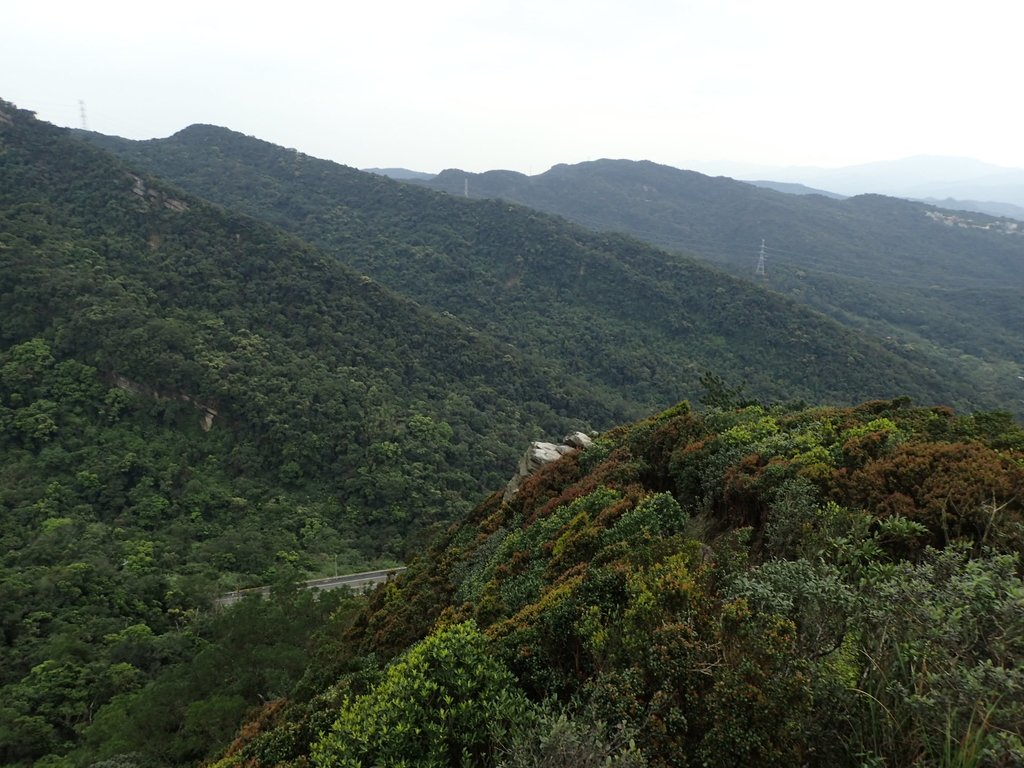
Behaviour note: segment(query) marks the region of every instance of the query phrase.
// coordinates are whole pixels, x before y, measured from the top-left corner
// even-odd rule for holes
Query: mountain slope
[[[115,157],[0,101],[0,556],[0,764],[52,764],[79,747],[99,708],[170,673],[149,738],[167,750],[157,763],[188,764],[223,739],[249,706],[286,693],[302,673],[310,634],[339,608],[337,597],[317,603],[288,589],[305,573],[396,563],[430,528],[459,518],[484,491],[506,481],[525,442],[621,417],[581,381],[557,380],[511,348],[402,298],[272,226],[220,208],[129,168]],[[205,611],[213,594],[262,582],[285,595],[271,607],[246,607],[228,621],[211,618]]]
[[[214,404],[225,424],[246,429],[257,450],[275,463],[300,462],[303,477],[341,470],[345,477],[371,460],[365,453],[376,443],[394,438],[404,422],[418,412],[432,419],[458,418],[453,443],[468,456],[484,456],[470,447],[504,434],[516,442],[536,430],[571,426],[567,411],[579,409],[598,422],[616,417],[576,382],[550,382],[511,350],[394,295],[307,246],[263,224],[218,209],[121,168],[113,160],[45,126],[21,119],[6,127],[3,202],[9,236],[4,250],[3,343],[10,345],[40,335],[53,340],[59,350],[159,392],[184,392],[197,401]],[[489,459],[490,468],[462,466],[462,471],[504,472],[505,461]],[[439,469],[447,463],[443,455],[430,459]],[[340,441],[334,435],[343,424],[349,430]]]
[[[447,170],[426,185],[461,196],[467,180],[471,196],[501,198],[556,213],[597,229],[623,231],[661,246],[693,252],[738,276],[753,279],[761,240],[767,241],[765,285],[874,336],[916,348],[938,368],[1024,413],[1024,397],[1017,376],[1024,374],[1024,357],[1019,340],[1024,321],[1024,238],[1017,223],[983,215],[952,215],[921,204],[876,196],[840,200],[781,194],[742,183],[644,162],[605,160],[571,166],[558,166],[533,178],[500,170],[479,175]]]
[[[990,216],[1015,219],[1024,223],[1024,206],[998,202],[973,200],[956,199],[948,197],[941,199],[933,197],[927,197],[920,200],[921,202],[949,210],[974,212],[986,214]]]
[[[477,765],[547,765],[535,756],[556,753],[565,764],[665,767],[928,765],[955,764],[979,753],[989,765],[1017,765],[1024,759],[1023,591],[1020,571],[1024,514],[1024,429],[1003,416],[957,417],[946,409],[916,409],[899,402],[872,402],[851,409],[767,410],[757,407],[694,413],[686,404],[604,435],[594,445],[541,469],[509,502],[496,493],[384,591],[334,649],[331,668],[318,668],[323,687],[298,691],[287,706],[268,708],[245,729],[224,763],[260,767],[300,765],[311,755],[316,765],[453,764],[448,750],[468,750]]]
[[[709,369],[734,382],[744,382],[753,395],[766,398],[841,401],[906,392],[923,399],[995,404],[986,393],[932,369],[913,350],[894,352],[779,297],[709,269],[688,258],[671,255],[618,236],[593,234],[546,215],[498,202],[467,201],[430,192],[303,155],[219,128],[195,125],[167,139],[136,142],[92,135],[90,139],[208,198],[283,226],[338,256],[352,266],[438,310],[449,312],[487,333],[547,358],[553,367],[642,406],[661,406],[699,390],[699,376]]]

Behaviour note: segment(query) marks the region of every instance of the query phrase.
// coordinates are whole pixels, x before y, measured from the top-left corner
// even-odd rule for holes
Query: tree
[[[511,673],[489,653],[487,641],[471,621],[434,632],[388,668],[382,681],[369,693],[347,700],[331,731],[313,747],[314,763],[322,768],[367,768],[378,765],[430,768],[493,764],[496,737],[500,731],[525,720],[528,706]]]

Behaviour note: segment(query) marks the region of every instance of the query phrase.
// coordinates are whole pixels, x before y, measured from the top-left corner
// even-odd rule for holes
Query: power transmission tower
[[[84,100],[79,100],[80,113],[81,121],[81,126],[82,130],[88,130],[88,126],[87,121],[85,104]]]
[[[766,276],[765,265],[765,240],[762,238],[757,266],[754,274],[764,277]]]
[[[469,196],[469,181],[467,176],[464,180],[464,197],[468,198]]]

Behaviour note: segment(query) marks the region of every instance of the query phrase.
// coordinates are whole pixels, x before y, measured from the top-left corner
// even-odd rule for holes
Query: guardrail
[[[388,582],[406,570],[405,566],[396,568],[384,569],[310,580],[301,583],[299,588],[309,590],[331,590],[341,588],[347,588],[356,592],[365,592],[379,584]],[[270,594],[271,586],[261,586],[224,593],[214,598],[213,605],[218,608],[232,605],[251,595],[257,595],[264,598]]]

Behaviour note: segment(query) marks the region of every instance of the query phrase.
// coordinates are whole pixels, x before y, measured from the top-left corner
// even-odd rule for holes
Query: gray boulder
[[[559,459],[564,455],[578,451],[590,445],[592,441],[590,437],[581,432],[575,432],[565,437],[562,444],[557,444],[538,441],[532,442],[519,461],[516,473],[510,480],[505,489],[503,500],[507,501],[518,492],[523,480],[536,472],[542,467]]]

